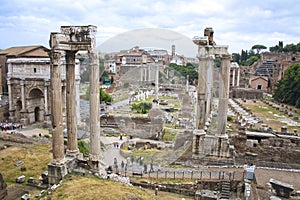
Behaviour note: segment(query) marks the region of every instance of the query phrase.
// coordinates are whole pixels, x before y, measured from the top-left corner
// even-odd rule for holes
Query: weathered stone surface
[[[3,198],[7,196],[7,185],[4,180],[2,175],[0,172],[0,199],[5,199]]]

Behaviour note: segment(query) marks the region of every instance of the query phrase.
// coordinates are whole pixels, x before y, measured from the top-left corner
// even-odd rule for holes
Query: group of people
[[[23,125],[20,123],[13,123],[4,122],[0,123],[1,132],[2,131],[13,130],[23,128]]]

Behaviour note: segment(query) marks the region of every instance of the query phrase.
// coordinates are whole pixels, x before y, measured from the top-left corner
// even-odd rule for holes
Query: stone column
[[[140,67],[141,73],[141,78],[140,80],[142,83],[143,79],[143,66]]]
[[[62,95],[61,72],[61,55],[62,55],[60,51],[52,51],[50,55],[51,57],[51,66],[50,70],[51,78],[51,103],[52,125],[52,143],[53,159],[52,164],[56,165],[63,164],[64,162],[64,140],[63,136],[62,113]]]
[[[188,94],[189,90],[189,75],[187,75],[186,82],[186,91]]]
[[[155,80],[155,99],[158,100],[158,99],[159,85],[158,87],[159,83],[159,67],[157,63],[156,67]]]
[[[44,107],[45,113],[45,115],[47,115],[49,111],[48,108],[48,88],[49,84],[48,80],[45,80],[44,85],[44,101],[45,101],[44,105],[45,109]]]
[[[232,68],[232,87],[235,87],[235,77],[236,75],[235,74],[236,68]]]
[[[207,89],[206,74],[207,60],[205,56],[205,55],[199,55],[198,60],[199,58],[198,77],[198,113],[198,119],[199,117],[198,129],[202,129],[204,128],[206,112],[206,103],[207,105],[206,94]],[[202,48],[201,46],[200,48]]]
[[[98,56],[96,52],[94,51],[89,51],[90,67],[90,79],[89,77],[90,83],[90,160],[98,162],[101,158],[100,145],[100,108],[99,103],[100,105],[99,94],[99,71]],[[99,169],[99,165],[94,166],[95,170]]]
[[[8,87],[8,91],[9,103],[9,111],[13,110],[12,104],[13,104],[12,98],[12,94],[11,81],[9,77],[7,80]]]
[[[206,112],[205,119],[206,121],[208,117],[211,112],[212,108],[213,96],[213,80],[214,62],[213,58],[209,55],[208,54],[207,63],[207,76],[206,81],[207,85],[206,106]]]
[[[237,79],[236,83],[237,81],[236,86],[239,87],[240,77],[240,67],[238,67],[237,70]]]
[[[25,111],[26,110],[25,105],[26,107],[25,100],[25,83],[24,82],[26,81],[22,80],[20,82],[21,88],[21,92],[22,106],[22,110],[20,111]]]
[[[66,102],[66,80],[63,80],[62,83],[62,108],[63,124],[67,123],[66,122],[66,109],[67,111],[66,105],[67,107]]]
[[[218,117],[218,130],[217,134],[220,135],[225,134],[226,132],[227,113],[228,103],[229,93],[230,69],[230,64],[231,56],[229,55],[223,55],[221,59],[222,59],[221,63],[220,76],[219,95]]]
[[[76,108],[76,97],[75,76],[75,53],[77,52],[71,51],[67,51],[66,54],[66,100],[67,128],[68,138],[67,155],[75,157],[79,152],[77,142],[77,129]]]

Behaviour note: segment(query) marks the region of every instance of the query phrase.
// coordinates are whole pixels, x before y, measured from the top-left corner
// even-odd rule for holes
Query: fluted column
[[[218,119],[218,135],[221,135],[226,133],[227,112],[228,105],[230,76],[230,64],[231,56],[229,55],[223,55],[221,59],[222,59],[221,63],[220,76],[219,96]]]
[[[21,89],[21,93],[22,105],[22,111],[25,111],[26,110],[25,105],[26,105],[25,102],[25,83],[24,82],[26,81],[22,80],[20,82]]]
[[[90,67],[90,79],[89,77],[90,83],[90,148],[90,160],[94,161],[98,161],[101,159],[100,146],[100,108],[99,103],[100,105],[99,92],[99,70],[98,57],[96,52],[94,51],[89,51]]]
[[[66,104],[67,126],[68,140],[67,151],[67,155],[72,156],[76,156],[79,152],[77,142],[77,128],[76,107],[76,95],[75,74],[75,54],[76,52],[71,51],[67,51],[66,54]]]
[[[52,125],[52,141],[53,159],[52,163],[55,164],[63,164],[64,162],[64,140],[63,136],[62,113],[62,95],[61,72],[61,55],[62,55],[60,51],[52,51],[50,55],[51,57],[51,66],[50,70],[51,78],[51,103]]]

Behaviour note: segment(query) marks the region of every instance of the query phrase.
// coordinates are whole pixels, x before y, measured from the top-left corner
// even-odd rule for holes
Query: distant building
[[[250,87],[253,89],[262,90],[264,92],[268,92],[269,86],[269,81],[268,77],[262,76],[254,76],[250,78],[249,83]]]
[[[12,121],[20,121],[25,124],[31,124],[37,122],[43,122],[50,123],[50,117],[51,107],[49,97],[50,99],[50,58],[48,54],[49,50],[45,47],[41,46],[22,46],[18,47],[13,47],[0,51],[0,55],[5,63],[4,65],[7,70],[7,74],[5,74],[7,86],[9,109],[9,119]],[[79,87],[80,81],[79,64],[79,60],[76,60],[75,72],[76,88],[77,98],[76,98],[78,110],[77,111],[77,115],[79,112]],[[64,113],[66,109],[66,103],[65,98],[66,92],[65,75],[65,63],[62,69],[62,90],[64,97],[62,100]]]
[[[131,80],[138,81],[149,81],[153,79],[154,81],[154,70],[150,70],[155,66],[155,61],[153,57],[148,53],[142,49],[139,49],[139,47],[135,47],[131,49],[126,51],[121,51],[116,61],[116,78],[119,79],[123,76],[126,80],[133,79]],[[124,77],[124,76],[125,74],[130,76],[129,77]],[[132,75],[127,72],[133,73]],[[131,70],[135,70],[134,72]]]

